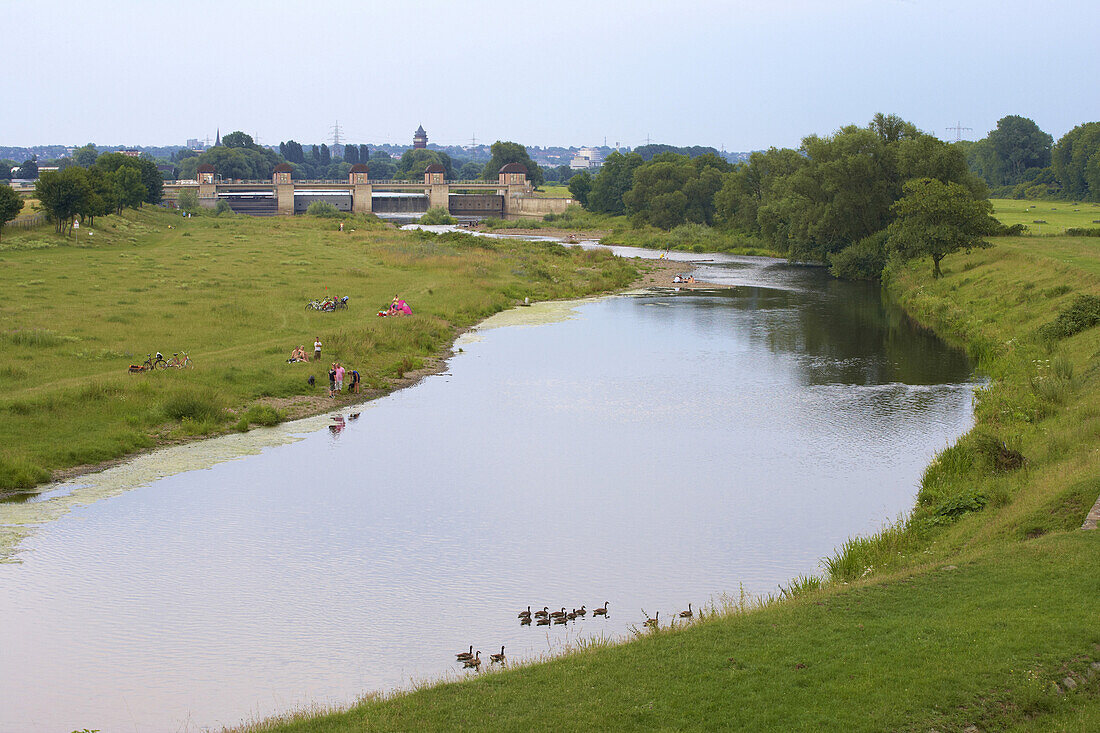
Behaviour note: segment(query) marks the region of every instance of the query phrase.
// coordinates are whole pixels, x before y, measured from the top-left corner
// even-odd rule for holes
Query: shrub
[[[307,208],[306,213],[308,215],[326,218],[338,217],[340,213],[334,204],[326,201],[312,201]]]
[[[181,392],[168,397],[162,405],[163,413],[170,419],[182,421],[188,420],[197,423],[216,423],[224,419],[224,412],[219,402],[214,394],[210,392]]]
[[[232,210],[228,202],[223,199],[219,199],[216,204],[214,208],[214,215],[221,215],[225,213],[231,213]]]
[[[880,280],[886,261],[886,231],[881,231],[867,237],[837,253],[830,258],[830,271],[837,278],[848,280]]]
[[[279,424],[283,419],[284,415],[277,409],[269,405],[253,405],[245,414],[242,418],[242,421],[247,421],[247,423],[269,427]]]
[[[432,225],[457,224],[457,220],[448,213],[448,211],[441,207],[436,207],[428,210],[418,221],[419,224]]]
[[[1094,237],[1100,237],[1100,228],[1067,228],[1065,232],[1067,236]]]
[[[1066,338],[1094,326],[1100,322],[1100,297],[1083,294],[1076,297],[1068,307],[1063,311],[1051,322],[1040,327],[1038,331],[1040,338],[1050,341]]]

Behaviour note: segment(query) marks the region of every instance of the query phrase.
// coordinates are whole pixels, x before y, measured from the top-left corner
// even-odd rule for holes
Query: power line
[[[972,128],[966,127],[961,126],[961,122],[957,122],[955,126],[951,127],[947,127],[946,130],[950,131],[954,131],[956,133],[955,138],[955,142],[961,141],[961,132],[965,130],[966,131],[972,131]]]

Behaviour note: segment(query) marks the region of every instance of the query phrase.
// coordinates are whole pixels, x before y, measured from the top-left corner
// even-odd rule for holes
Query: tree
[[[589,210],[597,213],[622,214],[626,211],[622,196],[633,187],[633,172],[644,163],[642,157],[636,153],[623,154],[616,151],[607,156],[598,174],[594,177],[589,196]]]
[[[527,179],[535,186],[541,185],[544,181],[542,170],[530,157],[525,147],[518,143],[507,141],[497,141],[491,145],[491,158],[484,166],[480,178],[484,180],[495,180],[500,169],[510,163],[518,163],[524,166],[527,171]]]
[[[359,148],[355,145],[346,145],[344,153],[344,161],[353,165],[359,163]]]
[[[28,180],[33,180],[39,178],[37,159],[31,158],[23,162],[15,176],[16,178]]]
[[[370,159],[370,151],[368,146],[364,144],[358,144],[358,153],[359,161],[363,163],[367,163]]]
[[[1000,183],[1004,185],[1013,185],[1023,180],[1024,172],[1030,168],[1043,168],[1051,163],[1051,155],[1052,137],[1041,130],[1035,122],[1025,117],[1010,115],[999,120],[996,127],[988,136],[992,149],[1001,165],[1003,178]]]
[[[460,180],[474,180],[479,177],[483,169],[483,165],[473,161],[468,161],[460,167],[456,174],[456,178]]]
[[[159,203],[163,195],[163,178],[152,160],[144,157],[138,158],[129,157],[120,153],[104,153],[96,160],[96,167],[107,173],[112,173],[123,167],[128,167],[137,170],[146,193],[144,201],[150,203]],[[220,147],[211,150],[225,151],[230,152],[225,147]],[[193,160],[202,161],[202,156]],[[194,172],[194,167],[191,171],[193,178]],[[127,204],[119,206],[119,210]]]
[[[237,148],[254,149],[258,147],[251,136],[241,131],[235,131],[222,136],[222,145],[228,148]]]
[[[193,214],[198,211],[200,205],[197,191],[192,188],[180,190],[178,201],[179,208],[184,212]]]
[[[64,171],[44,173],[38,180],[35,187],[35,195],[48,215],[56,224],[57,234],[65,234],[70,229],[74,218],[85,204],[85,199],[89,192],[86,170],[78,167],[73,167]]]
[[[572,196],[580,203],[582,207],[587,207],[589,194],[592,187],[592,177],[586,169],[574,175],[569,179],[568,188]]]
[[[332,160],[330,149],[328,147],[326,143],[322,143],[319,152],[319,162],[322,166],[326,167],[331,164]]]
[[[4,225],[15,218],[21,211],[24,203],[23,200],[13,189],[6,185],[0,185],[0,234]]]
[[[110,174],[116,200],[116,212],[121,213],[123,208],[128,207],[138,209],[146,198],[147,190],[142,181],[142,176],[140,171],[134,167],[128,166],[121,166]]]
[[[1100,122],[1090,122],[1075,127],[1059,140],[1052,153],[1052,166],[1054,174],[1068,197],[1100,201]]]
[[[998,232],[999,225],[992,216],[993,206],[987,199],[976,199],[966,187],[954,182],[944,182],[931,178],[909,180],[903,187],[904,195],[892,206],[897,218],[887,229],[888,249],[904,261],[930,255],[933,262],[933,278],[941,277],[940,261],[947,255],[965,249],[992,247],[982,237]]]
[[[371,155],[369,159],[369,178],[372,180],[388,180],[393,179],[397,171],[397,166],[390,155],[384,151],[376,150]]]
[[[73,158],[75,164],[87,169],[94,165],[99,154],[94,143],[89,143],[79,148],[74,151]]]
[[[425,149],[409,149],[404,152],[399,161],[395,175],[398,178],[409,180],[422,180],[426,168],[433,163],[437,163],[443,166],[445,170],[445,179],[454,180],[453,162],[448,154],[441,151]]]

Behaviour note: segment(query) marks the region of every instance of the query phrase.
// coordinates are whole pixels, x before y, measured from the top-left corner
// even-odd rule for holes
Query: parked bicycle
[[[171,359],[167,360],[166,366],[182,369],[186,368],[190,369],[194,367],[192,360],[190,358],[186,352],[181,352],[177,353],[174,353]]]
[[[156,369],[163,369],[167,368],[168,364],[164,359],[161,353],[157,351],[155,359],[151,354],[147,355],[147,359],[141,364],[133,365],[132,363],[129,367],[129,373],[135,373],[149,371]]]
[[[307,303],[305,307],[306,310],[316,310],[326,312],[330,312],[339,309],[347,309],[349,297],[345,296],[338,299],[334,297],[327,297],[321,300],[312,300]]]

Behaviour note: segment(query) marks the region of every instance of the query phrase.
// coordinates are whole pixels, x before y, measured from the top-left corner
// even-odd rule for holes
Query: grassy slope
[[[82,228],[79,245],[51,234],[49,225],[3,237],[0,254],[0,386],[0,490],[33,484],[55,469],[108,460],[154,445],[158,440],[227,430],[246,406],[259,400],[321,393],[327,384],[327,366],[334,358],[363,373],[365,386],[379,389],[449,347],[457,327],[468,326],[526,296],[538,299],[567,297],[622,287],[634,277],[634,268],[605,254],[588,254],[561,247],[458,237],[450,240],[384,229],[361,220],[340,233],[331,219],[184,218],[147,210],[98,219],[93,237]],[[126,367],[155,352],[189,351],[197,368],[128,375]],[[327,294],[350,296],[350,309],[331,314],[304,310],[306,301]],[[316,335],[325,343],[322,363],[287,365],[289,350],[302,343],[310,353]],[[374,315],[398,292],[415,310],[411,318],[381,319]],[[312,373],[320,386],[311,390],[305,380]]]
[[[925,261],[896,272],[890,287],[918,319],[968,346],[994,381],[978,402],[978,428],[929,467],[918,507],[908,525],[839,553],[837,564],[858,581],[832,584],[750,613],[729,613],[677,630],[664,630],[632,644],[583,651],[560,660],[365,703],[341,714],[268,722],[260,730],[315,731],[441,729],[817,729],[959,731],[974,723],[982,730],[1100,730],[1100,676],[1089,677],[1089,663],[1100,660],[1100,533],[1077,530],[1100,491],[1100,327],[1089,330],[1049,348],[1031,336],[1078,293],[1100,294],[1096,239],[1006,238],[994,249],[948,258],[943,280],[931,282]],[[983,457],[981,435],[995,436],[1029,458],[1025,469],[997,473]],[[1075,692],[1059,697],[1050,686],[1070,674],[1081,684]]]

